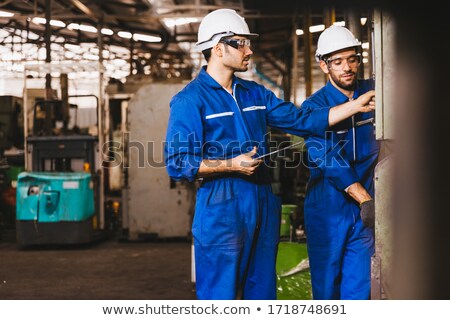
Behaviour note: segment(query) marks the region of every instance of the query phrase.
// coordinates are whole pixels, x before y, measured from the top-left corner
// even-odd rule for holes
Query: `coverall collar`
[[[342,104],[348,101],[349,100],[347,96],[337,89],[331,82],[332,81],[328,81],[326,85],[326,90],[331,94],[333,98],[338,104]],[[360,89],[357,80],[353,96],[353,98],[360,96],[359,91]]]
[[[204,67],[203,65],[198,76],[199,80],[214,89],[222,89],[222,86],[206,72],[206,66],[207,68],[206,64]],[[250,88],[249,87],[246,82],[239,78],[234,75],[233,74],[233,78],[232,83],[240,86],[247,90]]]

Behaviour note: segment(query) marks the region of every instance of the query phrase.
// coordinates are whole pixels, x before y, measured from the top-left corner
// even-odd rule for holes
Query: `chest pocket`
[[[204,137],[205,141],[206,153],[209,157],[222,157],[228,153],[227,149],[233,147],[233,143],[239,140],[239,136],[236,123],[237,119],[235,114],[232,110],[205,115],[204,126],[205,126]]]
[[[205,123],[208,127],[207,133],[210,132],[216,132],[223,130],[230,130],[234,133],[235,129],[235,125],[236,117],[233,111],[228,111],[224,112],[210,114],[205,116]]]
[[[252,138],[257,140],[261,137],[265,135],[265,131],[267,126],[266,119],[266,105],[256,105],[252,106],[246,107],[242,109],[242,113],[246,120],[249,126],[249,129],[252,133]]]
[[[207,115],[205,117],[206,120],[218,118],[233,116],[234,112],[230,111],[231,112],[225,112],[213,114]]]

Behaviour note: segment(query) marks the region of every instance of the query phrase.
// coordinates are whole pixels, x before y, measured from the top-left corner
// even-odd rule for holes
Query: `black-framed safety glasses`
[[[249,39],[236,39],[228,38],[224,38],[219,41],[223,43],[224,43],[236,49],[240,50],[244,50],[246,46],[247,47],[250,47],[251,45],[251,40]]]

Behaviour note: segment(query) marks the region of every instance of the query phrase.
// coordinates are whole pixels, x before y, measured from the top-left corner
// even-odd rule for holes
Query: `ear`
[[[212,51],[216,56],[221,57],[223,56],[223,50],[222,52],[223,48],[222,45],[219,43],[217,43],[212,49]]]
[[[327,65],[325,61],[321,60],[320,63],[320,67],[325,74],[329,74],[328,66]]]

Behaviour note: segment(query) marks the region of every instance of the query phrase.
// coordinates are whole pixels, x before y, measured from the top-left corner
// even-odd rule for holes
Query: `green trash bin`
[[[297,205],[289,204],[283,204],[282,207],[281,223],[280,228],[280,236],[283,237],[288,237],[290,236],[291,228],[291,217],[295,217],[296,212],[297,208]]]

